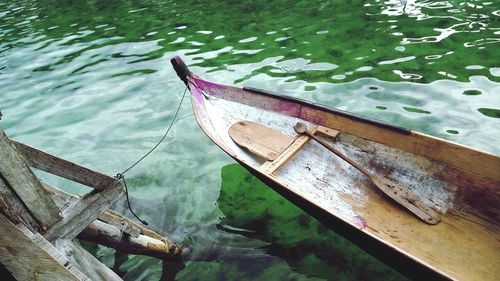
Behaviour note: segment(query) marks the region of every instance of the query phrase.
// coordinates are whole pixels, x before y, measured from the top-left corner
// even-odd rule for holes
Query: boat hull
[[[500,159],[496,156],[399,127],[353,115],[345,112],[259,90],[222,85],[207,81],[189,72],[179,59],[173,59],[174,67],[193,95],[193,107],[196,119],[201,128],[213,142],[251,172],[275,190],[318,219],[358,245],[411,277],[420,277],[424,274],[433,279],[485,280],[500,274],[496,265],[500,259],[499,229],[498,222],[499,215]],[[280,132],[293,136],[292,126],[298,121],[304,122],[311,126],[324,126],[341,131],[340,137],[332,144],[367,167],[373,172],[384,174],[409,186],[408,190],[441,213],[443,221],[434,227],[426,224],[376,190],[368,179],[334,155],[327,154],[321,146],[310,142],[279,171],[270,173],[262,169],[264,162],[235,144],[228,135],[228,129],[231,123],[248,120],[266,125]],[[473,268],[467,268],[466,264],[474,264]]]

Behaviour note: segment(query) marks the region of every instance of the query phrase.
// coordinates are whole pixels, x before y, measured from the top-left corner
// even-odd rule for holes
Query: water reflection
[[[181,55],[195,73],[218,82],[257,87],[335,107],[499,154],[499,117],[500,67],[498,63],[498,5],[493,1],[379,1],[267,1],[254,3],[206,1],[82,1],[13,0],[0,2],[0,107],[4,115],[0,124],[12,137],[94,169],[113,175],[141,156],[158,140],[171,119],[184,88],[167,61],[174,55]],[[150,159],[130,174],[131,196],[139,213],[157,229],[194,248],[193,253],[176,276],[179,280],[188,280],[211,273],[214,280],[219,276],[252,276],[258,272],[263,279],[306,278],[324,275],[329,269],[344,277],[343,269],[334,269],[336,262],[344,268],[362,270],[363,259],[345,258],[347,245],[340,241],[339,248],[329,245],[330,252],[339,256],[302,255],[306,246],[317,250],[321,240],[317,223],[294,212],[295,218],[260,210],[231,210],[230,187],[240,185],[224,175],[221,194],[220,168],[233,161],[209,141],[198,128],[187,100],[170,135]],[[121,267],[126,280],[160,280],[163,268],[161,261],[130,255]],[[280,234],[280,225],[287,231],[291,225],[313,236],[312,242],[295,232]],[[99,248],[102,257],[111,257],[115,254]],[[251,197],[245,202],[268,201]],[[246,176],[234,176],[241,182],[246,182]],[[247,217],[257,217],[255,226]],[[241,224],[234,215],[242,218]]]

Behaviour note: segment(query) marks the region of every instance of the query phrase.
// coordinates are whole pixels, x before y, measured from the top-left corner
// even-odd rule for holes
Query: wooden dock
[[[104,245],[125,253],[152,256],[166,261],[181,254],[182,249],[167,238],[134,222],[120,214],[109,209],[112,205],[125,196],[125,192],[121,184],[114,178],[86,168],[11,139],[0,129],[0,261],[17,280],[122,280],[118,275],[72,240],[77,238]],[[82,196],[71,195],[38,179],[33,172],[32,167],[91,187],[92,191]]]

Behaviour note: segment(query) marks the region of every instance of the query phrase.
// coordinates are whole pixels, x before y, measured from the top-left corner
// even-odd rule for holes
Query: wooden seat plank
[[[269,161],[265,162],[261,167],[260,165],[260,170],[265,174],[272,174],[279,170],[283,166],[306,144],[309,141],[310,137],[306,135],[302,135],[295,139],[295,141],[273,161]]]
[[[251,152],[267,160],[259,169],[265,174],[272,174],[276,172],[283,166],[309,141],[310,137],[306,135],[298,136],[294,138],[285,135],[262,124],[251,121],[240,121],[235,123],[229,128],[228,132],[231,138],[239,145],[247,149]],[[317,133],[334,140],[338,136],[339,131],[323,126],[318,126],[312,130],[313,134]]]

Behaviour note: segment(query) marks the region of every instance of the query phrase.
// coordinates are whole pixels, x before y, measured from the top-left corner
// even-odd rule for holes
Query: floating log
[[[129,219],[118,213],[111,210],[107,210],[99,216],[99,220],[94,221],[81,232],[78,238],[113,248],[126,253],[152,256],[164,259],[168,259],[175,256],[179,256],[182,252],[182,248],[169,239]],[[75,201],[77,197],[60,190],[42,181],[43,185],[51,195],[55,202],[62,205],[69,201]]]
[[[168,240],[161,240],[145,235],[140,234],[137,238],[124,234],[119,228],[98,220],[92,223],[84,230],[80,234],[78,238],[103,245],[130,254],[134,254],[151,256],[166,260],[181,254],[182,250]]]

